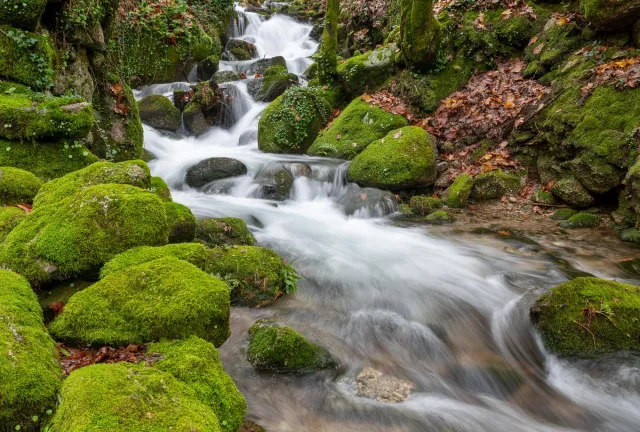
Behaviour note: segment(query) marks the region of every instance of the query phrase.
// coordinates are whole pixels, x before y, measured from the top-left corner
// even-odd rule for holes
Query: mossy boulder
[[[440,24],[434,15],[433,10],[433,0],[403,0],[401,6],[401,22],[400,29],[401,47],[403,56],[407,65],[414,67],[421,70],[426,70],[430,68],[435,64],[442,37],[442,29]]]
[[[445,210],[439,210],[432,213],[425,217],[424,221],[429,224],[436,225],[441,225],[453,222],[454,218],[449,215]]]
[[[172,202],[172,197],[170,189],[164,180],[161,177],[151,176],[148,191],[155,194],[164,202]]]
[[[366,187],[371,187],[389,190],[398,190],[423,187],[431,185],[435,182],[437,175],[436,158],[437,156],[435,138],[423,129],[410,126],[390,132],[387,136],[370,144],[366,149],[355,157],[347,171],[347,179]]]
[[[281,257],[272,250],[255,246],[236,246],[230,247],[211,249],[205,269],[208,273],[218,276],[229,283],[231,290],[231,301],[233,305],[246,306],[263,306],[274,302],[284,293],[285,289],[283,277],[283,272],[285,265]]]
[[[471,193],[472,198],[479,201],[486,200],[497,199],[507,194],[513,194],[518,192],[520,188],[520,180],[517,175],[505,173],[500,170],[495,170],[481,174],[475,177]]]
[[[287,68],[287,64],[285,58],[281,56],[276,56],[276,57],[260,59],[253,63],[252,63],[246,73],[248,76],[257,74],[264,75],[267,69],[276,66]]]
[[[26,0],[18,2],[4,1],[0,4],[0,25],[6,25],[27,30],[33,30],[35,29],[48,1],[46,0]]]
[[[0,93],[0,137],[15,140],[31,140],[69,138],[82,138],[88,134],[94,122],[93,111],[90,104],[77,97],[47,97],[16,93],[6,94]]]
[[[202,161],[190,167],[186,172],[185,181],[188,186],[195,188],[201,188],[214,181],[237,176],[245,175],[248,171],[246,166],[238,160],[224,157],[214,157]]]
[[[125,184],[144,189],[150,188],[150,172],[148,166],[142,160],[117,163],[105,162],[97,162],[83,169],[75,171],[46,183],[40,189],[34,200],[34,207],[39,207],[51,204],[55,204],[91,186],[103,184]]]
[[[469,197],[470,197],[474,181],[472,176],[468,174],[459,174],[449,188],[444,193],[446,207],[457,208],[462,208],[466,207]]]
[[[321,133],[306,153],[315,156],[323,156],[351,160],[371,143],[376,140],[381,139],[391,131],[406,126],[408,122],[404,117],[390,113],[382,108],[369,105],[359,97],[349,104],[336,119],[332,122],[330,126]]]
[[[169,243],[182,243],[194,241],[196,228],[196,221],[195,217],[189,208],[181,204],[172,202],[165,202],[164,206],[165,208],[167,218],[167,222],[169,226]]]
[[[214,81],[219,84],[230,82],[239,81],[240,77],[236,72],[232,71],[218,71],[220,72],[216,72],[213,76]]]
[[[581,0],[580,5],[586,19],[590,21],[597,29],[608,31],[619,31],[624,28],[631,27],[640,17],[640,1],[636,0]]]
[[[589,207],[593,202],[593,197],[579,181],[574,176],[568,176],[557,181],[553,186],[551,190],[554,195],[572,207],[581,208]]]
[[[439,198],[423,196],[415,196],[410,199],[409,207],[412,213],[416,215],[424,216],[438,209],[442,208],[443,204]]]
[[[555,203],[555,200],[552,193],[542,190],[536,190],[531,197],[531,201],[535,203],[546,204],[547,204],[551,205]]]
[[[599,216],[589,213],[582,213],[582,212],[573,215],[566,220],[560,223],[560,226],[564,228],[574,229],[575,228],[591,228],[599,226],[602,222],[602,220]]]
[[[179,129],[181,122],[181,113],[168,98],[162,95],[149,95],[139,101],[138,106],[139,111],[142,122],[157,129],[169,130],[174,132]]]
[[[288,327],[283,327],[270,320],[260,320],[249,329],[250,340],[247,352],[247,359],[256,369],[280,372],[306,372],[333,367],[336,363],[327,350],[306,340],[301,334]]]
[[[31,172],[43,181],[51,180],[65,175],[69,173],[86,167],[100,160],[83,145],[77,142],[63,141],[53,143],[47,142],[17,141],[0,140],[0,166],[19,168]]]
[[[195,243],[182,243],[178,244],[171,244],[156,247],[150,246],[143,246],[132,248],[116,256],[107,262],[102,268],[100,272],[100,279],[119,272],[127,268],[163,258],[176,258],[188,262],[201,269],[205,268],[209,254],[208,249],[201,244]]]
[[[571,172],[580,183],[589,191],[596,194],[603,194],[615,188],[620,185],[624,177],[624,172],[612,165],[603,161],[601,158],[586,154],[584,154],[570,162]]]
[[[297,75],[289,73],[285,67],[279,66],[272,66],[265,70],[263,77],[254,79],[248,82],[247,87],[248,92],[255,100],[263,102],[271,102],[284,93],[288,87],[299,85],[299,80]]]
[[[32,87],[37,90],[45,90],[53,84],[55,49],[49,35],[45,33],[40,34],[16,29],[9,26],[0,25],[0,76]]]
[[[625,350],[640,351],[640,327],[637,322],[640,315],[640,287],[596,278],[585,278],[581,277],[558,286],[541,296],[531,310],[531,317],[548,349],[557,354],[568,356],[584,355]]]
[[[230,335],[229,320],[230,308],[228,287],[224,282],[205,273],[186,261],[171,257],[167,257],[130,267],[108,275],[95,284],[72,296],[62,312],[50,325],[49,330],[56,339],[74,342],[119,346],[156,341],[167,338],[174,339],[197,336],[220,346]]]
[[[0,270],[0,319],[3,323],[0,327],[0,344],[2,351],[0,358],[0,375],[4,378],[0,379],[0,422],[5,430],[30,430],[29,426],[37,426],[39,422],[34,423],[31,416],[43,416],[46,410],[54,408],[57,402],[57,396],[62,380],[62,370],[59,363],[55,343],[47,333],[44,326],[42,312],[35,294],[25,279],[15,273],[5,270]]]
[[[53,280],[63,280],[85,273],[95,271],[103,264],[114,256],[132,247],[143,245],[165,245],[168,240],[169,229],[163,204],[157,196],[130,185],[107,184],[89,187],[69,197],[52,204],[38,206],[12,231],[4,242],[0,257],[3,265],[26,277],[31,283],[37,285]]]
[[[255,244],[255,239],[248,229],[245,221],[240,218],[213,218],[200,220],[196,222],[196,239],[210,247],[239,245],[252,246]]]
[[[329,119],[331,112],[331,108],[318,89],[305,87],[291,87],[267,107],[259,121],[258,134],[258,143],[261,151],[272,153],[290,153],[301,154],[307,151],[316,138],[318,133]]]
[[[0,206],[0,243],[4,241],[11,231],[21,222],[26,218],[26,213],[24,210],[17,207],[10,207]]]
[[[568,208],[561,208],[557,210],[550,216],[551,219],[556,220],[567,220],[578,213],[576,210]]]
[[[353,96],[361,95],[366,91],[374,91],[381,86],[394,74],[396,67],[396,52],[398,48],[395,44],[390,44],[364,54],[352,57],[338,66],[337,70],[338,76],[338,80],[348,93]]]
[[[0,167],[0,204],[12,204],[31,203],[43,184],[35,175],[27,171],[11,167]]]

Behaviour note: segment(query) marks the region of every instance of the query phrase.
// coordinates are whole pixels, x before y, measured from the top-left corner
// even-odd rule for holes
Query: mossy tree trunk
[[[323,34],[321,43],[320,54],[318,61],[318,76],[321,84],[329,84],[333,83],[337,74],[337,56],[338,34],[338,26],[339,10],[340,4],[339,0],[327,0]]]
[[[401,47],[403,56],[408,66],[421,70],[427,70],[433,66],[437,58],[439,48],[442,37],[442,29],[433,12],[433,0],[402,0],[401,19],[400,29],[401,37]]]

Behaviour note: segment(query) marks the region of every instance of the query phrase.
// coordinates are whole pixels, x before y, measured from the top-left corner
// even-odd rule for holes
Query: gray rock
[[[247,167],[241,162],[234,159],[222,157],[214,157],[202,161],[188,169],[185,178],[187,185],[194,188],[200,188],[214,181],[231,177],[240,176],[247,173]]]
[[[552,191],[553,195],[557,197],[572,207],[583,208],[589,207],[593,202],[593,198],[583,185],[573,176],[568,176],[556,182],[551,191]]]
[[[157,129],[162,129],[176,132],[179,128],[181,123],[181,113],[167,97],[160,95],[151,95],[144,98],[138,102],[138,108],[142,122],[151,126]]]
[[[276,66],[280,66],[287,67],[286,60],[281,56],[277,56],[272,58],[267,58],[258,60],[250,66],[247,72],[247,75],[263,74],[269,67]]]
[[[289,198],[294,181],[294,176],[288,168],[282,164],[277,164],[273,165],[269,165],[259,172],[254,181],[261,186],[258,193],[260,197],[267,199],[282,201]]]
[[[239,138],[239,142],[238,144],[239,146],[243,146],[251,144],[253,142],[257,141],[258,132],[257,129],[251,129],[242,133]]]
[[[215,82],[219,84],[225,83],[228,82],[238,81],[240,80],[240,76],[236,73],[232,71],[219,71],[215,73],[214,73],[213,77]]]

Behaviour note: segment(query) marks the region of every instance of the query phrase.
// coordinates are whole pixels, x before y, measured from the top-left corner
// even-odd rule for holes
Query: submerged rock
[[[414,388],[414,384],[408,381],[396,378],[382,373],[372,368],[364,368],[357,377],[356,382],[358,395],[376,400],[380,402],[393,403],[401,402],[407,399]]]
[[[247,355],[247,360],[257,369],[281,372],[307,372],[335,366],[335,361],[325,349],[309,342],[300,334],[288,327],[282,327],[270,320],[260,320],[253,325],[249,331],[250,339]]]
[[[438,210],[430,214],[424,219],[425,223],[436,225],[441,225],[454,222],[454,219],[447,212],[442,210]]]
[[[27,171],[16,168],[8,167],[0,167],[0,204],[8,205],[26,203],[32,203],[34,198],[43,184],[35,175]]]
[[[239,176],[247,174],[247,167],[241,162],[234,159],[222,157],[214,157],[202,161],[188,169],[185,178],[187,185],[194,188],[200,188],[214,181],[231,177]]]
[[[162,129],[176,132],[180,128],[181,120],[181,113],[167,97],[160,95],[151,95],[144,98],[138,102],[138,106],[142,122],[157,129]]]
[[[255,182],[259,185],[258,194],[261,198],[280,201],[285,200],[289,198],[294,181],[294,177],[290,169],[281,164],[277,164],[275,165],[267,166],[258,173],[255,178]]]
[[[244,220],[237,218],[228,217],[230,218],[216,218],[200,220],[196,222],[196,239],[211,247],[215,247],[229,245],[242,245],[253,246],[255,243],[255,239],[248,229]]]

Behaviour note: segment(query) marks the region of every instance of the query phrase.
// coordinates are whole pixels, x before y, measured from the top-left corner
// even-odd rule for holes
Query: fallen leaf
[[[396,139],[399,139],[402,135],[402,130],[398,130],[394,135],[395,140]]]

